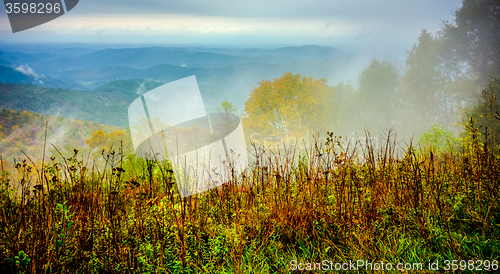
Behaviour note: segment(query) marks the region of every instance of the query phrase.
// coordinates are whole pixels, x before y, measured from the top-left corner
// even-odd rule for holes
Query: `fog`
[[[396,133],[402,144],[418,143],[419,137],[436,125],[458,138],[463,130],[460,120],[473,110],[489,80],[498,70],[498,47],[488,45],[486,54],[491,59],[483,58],[474,41],[494,46],[497,33],[485,21],[497,22],[493,15],[471,21],[464,20],[470,12],[457,1],[440,2],[426,1],[403,4],[397,2],[373,3],[322,1],[311,3],[296,1],[295,5],[285,5],[280,1],[260,5],[227,3],[210,4],[194,1],[194,5],[158,3],[148,6],[125,1],[119,4],[86,1],[61,18],[17,34],[9,33],[7,14],[1,14],[0,63],[3,70],[0,80],[4,83],[27,84],[13,87],[20,93],[19,97],[5,93],[11,87],[3,86],[5,95],[0,103],[1,108],[64,116],[128,129],[127,107],[140,95],[161,85],[195,75],[207,114],[216,111],[222,102],[230,102],[242,119],[247,137],[257,132],[262,139],[289,136],[300,138],[316,133],[325,135],[326,131],[352,139],[368,134],[381,140],[390,132]],[[289,93],[288,98],[299,98],[306,93],[293,85],[310,86],[313,91],[309,97],[282,100],[277,94]],[[160,16],[157,12],[168,8],[170,17]],[[262,95],[255,95],[267,85],[271,88]],[[328,89],[327,95],[319,97],[320,89]],[[97,5],[103,12],[92,12]]]

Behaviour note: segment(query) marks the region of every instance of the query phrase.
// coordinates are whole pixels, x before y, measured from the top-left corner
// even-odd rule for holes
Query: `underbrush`
[[[245,174],[230,180],[221,187],[182,200],[179,196],[170,164],[166,162],[148,161],[116,151],[104,157],[105,167],[92,166],[77,150],[58,163],[55,157],[41,168],[27,159],[14,164],[14,170],[5,170],[2,160],[2,184],[0,194],[0,273],[186,273],[199,272],[222,273],[282,273],[298,268],[299,262],[304,267],[327,260],[335,264],[361,260],[367,263],[391,263],[396,271],[396,264],[423,263],[423,271],[429,271],[428,263],[439,262],[439,269],[444,270],[446,260],[470,261],[500,260],[500,219],[498,193],[500,164],[499,153],[479,146],[474,138],[458,152],[437,152],[432,149],[417,150],[411,144],[403,151],[390,134],[377,150],[369,141],[361,146],[345,147],[341,139],[330,133],[326,144],[313,143],[304,151],[285,149],[274,151],[256,147],[251,150],[254,157]],[[18,182],[22,189],[19,195],[11,189]],[[372,271],[361,267],[359,271]]]

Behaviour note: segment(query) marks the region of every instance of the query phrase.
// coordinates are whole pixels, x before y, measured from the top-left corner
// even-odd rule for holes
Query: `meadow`
[[[422,268],[421,272],[433,272],[432,263],[441,271],[462,270],[469,272],[498,269],[500,254],[499,172],[500,164],[498,149],[490,140],[480,141],[479,132],[473,124],[459,148],[439,151],[432,147],[421,148],[411,143],[402,145],[390,131],[380,145],[374,146],[368,137],[365,144],[347,145],[342,138],[329,132],[326,142],[321,143],[314,139],[303,151],[292,147],[273,150],[255,145],[248,150],[253,156],[246,173],[233,177],[222,186],[201,194],[180,199],[169,161],[143,160],[117,145],[101,155],[101,164],[89,162],[89,154],[83,154],[76,149],[71,153],[50,156],[51,161],[36,163],[28,157],[14,164],[4,159],[1,163],[0,218],[0,272],[5,273],[282,273],[296,271],[348,265],[353,262],[363,261],[364,265],[356,269],[348,268],[346,272],[372,272],[383,266],[385,272],[399,272],[398,266]],[[11,187],[17,183],[23,187],[19,196]]]
[[[342,43],[350,53],[326,46],[294,46],[272,49],[212,48],[226,43],[216,37],[207,49],[201,44],[189,48],[171,47],[179,44],[160,33],[161,40],[174,43],[166,47],[147,44],[147,32],[139,27],[140,37],[130,45],[117,43],[121,35],[112,35],[112,45],[94,41],[89,44],[69,43],[0,43],[0,199],[0,273],[263,273],[318,272],[373,273],[496,272],[500,258],[500,85],[500,2],[492,0],[464,0],[451,21],[443,20],[435,33],[423,28],[410,49],[405,46],[406,60],[398,60],[397,54],[376,47],[396,46],[418,29],[419,20],[395,33],[387,15],[391,8],[375,3],[364,16],[362,4],[351,9],[365,18],[348,19],[349,10],[322,8],[309,1],[301,5],[274,5],[278,10],[263,9],[259,2],[254,19],[272,18],[271,23],[287,19],[280,14],[293,6],[300,9],[288,19],[315,20],[293,30],[304,42],[325,41],[319,44]],[[242,174],[228,173],[222,186],[181,199],[171,162],[142,159],[131,150],[132,140],[129,106],[142,95],[164,84],[195,75],[202,103],[201,111],[186,121],[214,112],[238,115],[248,141],[249,165]],[[429,3],[412,5],[411,16],[398,15],[407,23],[422,15],[422,24],[438,14]],[[178,123],[166,105],[187,89],[179,88],[178,93],[155,106],[154,111],[166,111],[159,131]],[[235,42],[252,31],[250,11],[244,8],[243,28],[228,28]],[[272,140],[307,140],[291,146],[265,146],[267,137]],[[289,40],[278,27],[274,36],[279,43],[303,44],[297,40]],[[316,10],[337,16],[323,27],[324,15],[311,16]],[[319,128],[324,137],[301,138]],[[389,54],[383,59],[364,60],[378,52]],[[155,131],[146,107],[144,115],[150,120],[147,136]],[[325,40],[314,40],[315,24]],[[178,37],[191,37],[192,32],[179,29]],[[224,37],[224,28],[215,27],[217,37]],[[384,17],[381,25],[372,18],[378,13]],[[344,36],[360,41],[350,46]],[[136,8],[124,18],[134,21],[129,15],[144,10]],[[177,41],[198,41],[195,36]],[[226,2],[216,15],[223,16]],[[268,37],[259,31],[252,37]],[[265,139],[251,143],[253,136]],[[370,39],[384,40],[379,46]],[[249,43],[266,43],[252,38]],[[188,104],[185,113],[195,108]],[[371,28],[361,32],[363,24]],[[356,138],[363,130],[365,137]],[[239,18],[231,12],[231,20]],[[155,15],[162,12],[153,7]]]

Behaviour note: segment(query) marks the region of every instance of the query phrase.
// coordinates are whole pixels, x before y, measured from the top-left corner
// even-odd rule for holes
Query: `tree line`
[[[431,33],[424,29],[411,49],[407,53],[406,61],[401,68],[394,60],[381,60],[373,59],[370,65],[359,75],[358,86],[349,81],[333,86],[328,85],[325,79],[315,79],[290,72],[272,81],[263,81],[251,92],[250,97],[245,104],[245,127],[249,134],[257,132],[264,136],[290,136],[304,134],[305,132],[333,130],[340,135],[347,133],[364,134],[364,129],[374,134],[382,134],[390,129],[405,137],[417,137],[426,131],[442,127],[445,132],[459,133],[465,124],[461,122],[471,117],[477,122],[475,126],[482,129],[486,133],[500,138],[500,127],[491,121],[500,119],[497,77],[500,71],[500,2],[491,0],[466,0],[456,13],[454,22],[445,22],[439,32]]]

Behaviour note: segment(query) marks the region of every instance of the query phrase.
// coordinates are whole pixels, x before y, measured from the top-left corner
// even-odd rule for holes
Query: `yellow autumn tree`
[[[290,71],[280,78],[272,81],[263,81],[251,92],[250,97],[245,104],[245,110],[247,115],[245,119],[246,128],[253,132],[257,132],[264,136],[303,133],[307,131],[318,130],[325,130],[331,117],[334,92],[333,88],[326,84],[326,79],[317,79],[315,80],[311,77],[304,77],[299,74],[293,75]]]
[[[92,133],[92,137],[88,138],[85,143],[93,150],[94,150],[95,156],[100,156],[104,150],[104,153],[109,153],[111,148],[115,151],[119,151],[122,141],[124,148],[129,147],[131,143],[130,136],[124,131],[119,130],[115,130],[109,133],[106,133],[102,130],[98,130]]]

